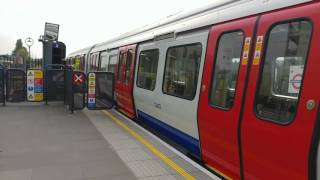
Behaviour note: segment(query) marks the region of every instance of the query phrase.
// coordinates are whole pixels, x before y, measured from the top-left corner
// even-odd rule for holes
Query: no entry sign
[[[79,73],[81,72],[77,73],[74,73],[73,76],[73,83],[78,84],[80,84],[84,83],[85,78],[83,73]]]

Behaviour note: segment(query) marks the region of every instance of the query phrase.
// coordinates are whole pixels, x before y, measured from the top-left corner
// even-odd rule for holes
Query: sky
[[[38,40],[40,35],[43,35],[44,31],[45,22],[55,23],[60,25],[59,41],[65,42],[67,49],[67,54],[79,49],[98,43],[103,42],[107,40],[139,27],[155,22],[178,12],[191,10],[197,7],[204,6],[215,0],[121,0],[31,0],[3,0],[1,3],[0,16],[0,54],[10,54],[14,48],[17,39],[22,39],[23,43],[27,37],[33,38],[35,43],[31,48],[31,57],[38,58],[42,58],[42,45]]]

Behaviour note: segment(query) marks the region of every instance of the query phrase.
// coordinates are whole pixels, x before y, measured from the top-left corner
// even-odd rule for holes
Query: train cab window
[[[215,65],[214,67],[212,80],[211,84],[210,101],[209,101],[211,105],[227,109],[229,109],[232,107],[236,89],[236,85],[238,74],[241,55],[244,39],[244,34],[240,30],[235,32],[225,33],[221,35],[219,39],[215,61]]]
[[[263,68],[262,74],[260,77],[259,84],[255,101],[255,107],[257,115],[261,118],[282,124],[286,124],[293,120],[297,110],[297,104],[302,83],[306,60],[312,32],[312,25],[309,21],[304,20],[300,21],[296,21],[277,25],[272,28],[269,34],[269,36]]]
[[[113,72],[114,74],[115,70],[117,63],[118,59],[117,61],[117,54],[113,54],[115,55],[110,55],[109,58],[108,70],[109,72]]]
[[[129,50],[127,53],[126,65],[125,74],[125,82],[127,85],[130,79],[131,71],[132,57],[133,55],[132,50]]]
[[[119,57],[119,61],[117,69],[117,80],[120,81],[122,80],[122,67],[124,63],[124,61],[125,53],[121,53]]]
[[[180,46],[174,47],[170,47],[167,52],[166,59],[165,71],[163,87],[163,92],[166,94],[178,97],[185,99],[192,100],[194,97],[196,92],[197,86],[199,67],[201,60],[201,56],[202,48],[201,44],[191,44],[189,45]]]
[[[153,49],[155,50],[150,50],[142,51],[139,56],[138,76],[137,77],[137,86],[141,88],[153,91],[155,87],[156,81],[157,72],[159,55],[159,50],[157,49]]]
[[[107,71],[108,64],[108,60],[107,53],[103,52],[104,53],[101,53],[100,59],[101,57],[100,66],[100,71]]]

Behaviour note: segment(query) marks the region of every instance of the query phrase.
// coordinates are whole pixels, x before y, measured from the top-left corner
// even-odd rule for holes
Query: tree
[[[18,59],[22,58],[24,63],[25,61],[26,63],[26,61],[28,57],[28,53],[27,48],[23,46],[23,43],[21,39],[18,39],[16,42],[15,48],[12,53],[15,57],[16,55],[17,60]]]

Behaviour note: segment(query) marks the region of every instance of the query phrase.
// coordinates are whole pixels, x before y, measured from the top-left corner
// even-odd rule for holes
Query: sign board
[[[59,30],[59,26],[58,24],[48,23],[46,21],[45,27],[44,38],[50,40],[56,41],[58,40]]]
[[[82,110],[86,105],[85,99],[86,95],[86,77],[84,73],[85,72],[76,71],[72,71],[71,69],[72,73],[72,82],[71,95],[73,102],[70,106],[74,109],[71,110]],[[68,85],[67,86],[68,88]]]
[[[74,73],[72,79],[73,79],[73,83],[76,84],[80,84],[84,83],[85,79],[85,78],[84,74],[79,72],[80,73]]]
[[[96,106],[96,74],[94,73],[89,73],[88,76],[88,107],[91,108],[95,108]]]
[[[27,73],[27,100],[30,101],[38,102],[43,101],[43,72],[40,70],[28,70]]]
[[[303,73],[304,66],[290,66],[289,81],[288,89],[288,93],[298,94],[300,90],[301,84]]]

